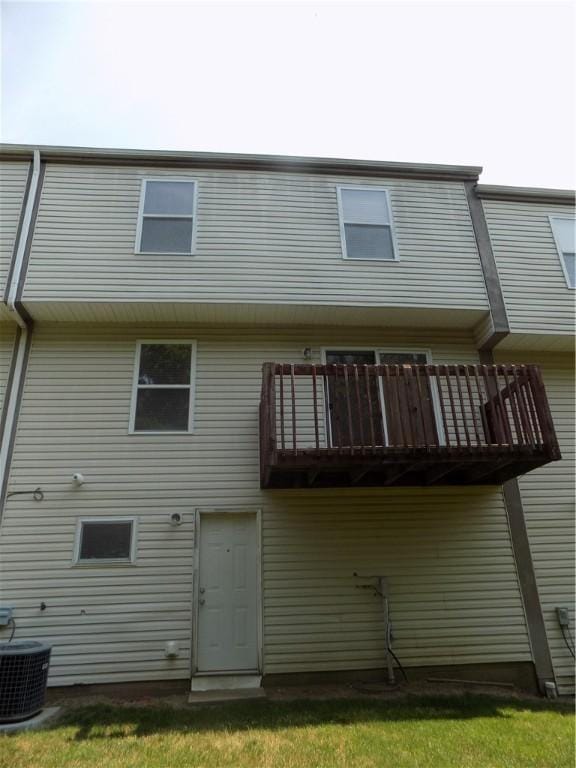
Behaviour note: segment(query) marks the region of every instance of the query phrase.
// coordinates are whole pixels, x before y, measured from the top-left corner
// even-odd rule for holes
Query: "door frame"
[[[262,674],[263,668],[263,618],[262,595],[262,510],[258,508],[241,506],[235,507],[227,506],[225,507],[196,507],[194,511],[194,529],[192,617],[191,668],[191,676],[200,675],[217,675]],[[258,668],[254,670],[242,670],[236,672],[232,670],[203,672],[198,670],[199,582],[200,548],[200,536],[202,516],[211,514],[228,515],[237,515],[241,514],[254,516],[256,525],[257,582],[256,587],[257,617],[257,660]]]
[[[332,345],[320,348],[321,363],[325,365],[327,353],[334,351],[367,352],[374,352],[376,364],[379,364],[379,353],[409,353],[424,354],[428,364],[433,364],[433,359],[431,349],[412,345],[374,346],[365,345],[361,346],[330,344]],[[432,402],[439,444],[445,446],[446,442],[440,410],[439,395],[436,386],[431,386]],[[383,435],[387,446],[388,444],[388,429],[382,382],[380,379],[378,386],[383,426]],[[326,394],[326,402],[327,428],[326,433],[331,445],[332,434],[328,396]]]

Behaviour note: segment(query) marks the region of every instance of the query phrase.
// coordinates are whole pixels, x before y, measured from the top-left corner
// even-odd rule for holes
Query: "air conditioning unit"
[[[0,643],[0,723],[8,723],[27,719],[38,713],[44,705],[51,650],[46,644],[34,641],[18,641],[10,643]]]

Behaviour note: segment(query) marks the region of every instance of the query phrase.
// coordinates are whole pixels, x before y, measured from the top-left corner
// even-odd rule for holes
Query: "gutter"
[[[159,151],[74,147],[42,146],[35,148],[29,145],[0,144],[0,158],[29,157],[32,151],[40,151],[44,159],[52,163],[114,165],[149,167],[174,167],[237,170],[247,170],[338,175],[351,175],[453,181],[477,181],[482,170],[480,166],[467,166],[419,163],[411,163],[329,158],[228,153],[173,151]]]
[[[530,203],[556,204],[563,205],[574,206],[576,202],[576,192],[572,190],[506,186],[479,184],[476,187],[476,194],[480,199]]]

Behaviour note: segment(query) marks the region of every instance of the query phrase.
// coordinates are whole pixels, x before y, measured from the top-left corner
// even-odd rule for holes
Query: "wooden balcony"
[[[322,365],[265,363],[263,369],[260,411],[261,488],[426,486],[500,484],[561,457],[543,382],[537,365],[358,365],[336,364]]]

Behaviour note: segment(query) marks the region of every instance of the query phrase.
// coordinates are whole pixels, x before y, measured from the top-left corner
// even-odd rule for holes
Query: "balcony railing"
[[[263,488],[357,486],[498,484],[561,457],[540,370],[535,365],[357,365],[335,364],[322,365],[265,363],[263,367],[260,425],[261,484]]]

